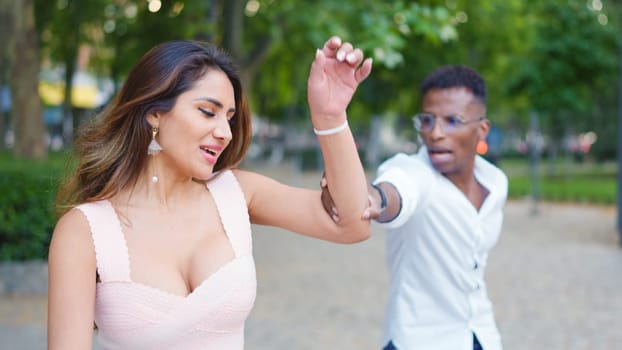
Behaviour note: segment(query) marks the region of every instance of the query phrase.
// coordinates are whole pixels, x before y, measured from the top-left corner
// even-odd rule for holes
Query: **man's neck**
[[[442,174],[460,190],[476,209],[478,212],[481,207],[484,201],[489,194],[489,190],[479,183],[476,178],[473,169],[471,171],[465,174]]]

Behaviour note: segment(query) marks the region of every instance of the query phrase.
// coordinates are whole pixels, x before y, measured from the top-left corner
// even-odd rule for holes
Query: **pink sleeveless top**
[[[128,250],[119,219],[110,202],[106,200],[80,205],[76,207],[83,212],[89,223],[95,247],[97,269],[101,282],[97,283],[96,292],[95,321],[98,327],[97,336],[100,350],[111,349],[244,349],[244,323],[253,306],[256,293],[256,273],[252,253],[251,228],[245,199],[239,184],[231,171],[226,171],[207,184],[216,204],[222,224],[234,250],[235,258],[223,266],[205,280],[185,298],[131,280]]]

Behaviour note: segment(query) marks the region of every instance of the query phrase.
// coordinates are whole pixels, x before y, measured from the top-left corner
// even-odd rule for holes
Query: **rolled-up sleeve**
[[[377,176],[372,183],[376,184],[383,183],[388,183],[395,187],[401,198],[401,209],[397,216],[391,221],[380,223],[384,228],[396,228],[402,226],[413,214],[422,196],[422,192],[429,180],[430,171],[426,167],[416,156],[411,156],[401,153],[389,159],[381,164],[378,169]]]

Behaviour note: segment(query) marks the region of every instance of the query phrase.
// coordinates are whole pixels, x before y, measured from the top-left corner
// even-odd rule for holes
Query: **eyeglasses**
[[[430,113],[419,113],[414,116],[413,119],[414,126],[417,131],[423,133],[431,132],[435,126],[438,118],[440,121],[442,130],[446,133],[452,133],[458,131],[467,124],[481,121],[485,119],[483,116],[472,120],[464,120],[460,115],[449,115],[440,117]]]

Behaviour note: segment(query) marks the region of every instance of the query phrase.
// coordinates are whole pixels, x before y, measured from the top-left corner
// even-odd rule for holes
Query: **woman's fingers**
[[[348,42],[344,43],[337,49],[336,58],[339,62],[343,62],[346,58],[354,49],[352,44]]]
[[[325,57],[336,57],[337,50],[341,47],[342,43],[342,41],[340,37],[336,36],[332,36],[331,38],[327,40],[322,49],[323,53],[324,53]]]
[[[355,79],[357,83],[360,83],[364,80],[370,75],[372,67],[372,58],[367,58],[355,73]]]
[[[357,49],[354,49],[350,52],[346,54],[345,59],[350,65],[354,66],[358,66],[363,59],[363,53],[359,48],[355,48]]]
[[[357,79],[359,82],[365,79],[371,71],[371,59],[369,58],[363,62],[364,56],[362,50],[353,46],[350,42],[342,43],[340,36],[332,36],[324,45],[321,51],[323,52],[325,57],[330,58],[336,58],[340,63],[345,61],[353,67],[358,67],[362,61],[364,65],[360,67]]]

